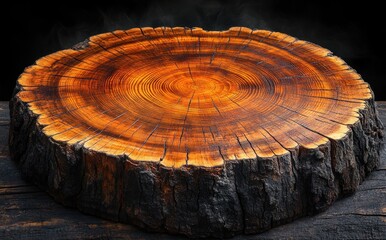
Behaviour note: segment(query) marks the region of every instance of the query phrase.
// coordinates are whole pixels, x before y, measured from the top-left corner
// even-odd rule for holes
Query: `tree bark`
[[[49,192],[57,201],[87,213],[118,221],[131,223],[152,231],[163,231],[197,237],[226,237],[241,233],[257,233],[306,215],[323,211],[338,198],[353,192],[364,179],[378,165],[383,126],[379,120],[370,86],[342,60],[319,46],[276,32],[235,28],[222,32],[208,32],[201,29],[169,28],[142,28],[97,35],[71,49],[58,52],[40,59],[20,76],[10,105],[11,119],[9,144],[12,158],[18,162],[25,177]]]

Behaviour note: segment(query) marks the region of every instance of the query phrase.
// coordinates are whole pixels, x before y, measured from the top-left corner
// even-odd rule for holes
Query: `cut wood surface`
[[[197,28],[137,28],[97,35],[71,49],[60,51],[39,59],[35,65],[27,68],[19,78],[11,104],[10,148],[12,157],[18,161],[25,176],[36,183],[65,205],[74,206],[85,212],[124,222],[130,222],[152,231],[164,231],[198,237],[212,236],[220,237],[243,233],[259,232],[302,216],[324,210],[339,197],[354,191],[366,175],[378,165],[383,126],[378,118],[371,89],[352,68],[329,51],[319,46],[281,33],[243,28],[232,28],[228,31],[210,32]]]
[[[53,239],[157,239],[161,240],[178,239],[186,239],[182,237],[163,234],[148,233],[130,225],[103,220],[99,218],[85,215],[75,210],[66,208],[57,203],[43,191],[30,183],[23,180],[16,165],[9,157],[7,139],[9,118],[8,113],[8,102],[0,102],[0,239],[26,239],[30,240]],[[238,236],[233,239],[318,239],[383,239],[386,234],[386,182],[386,147],[382,148],[379,168],[369,175],[354,194],[338,201],[326,211],[315,216],[302,218],[291,223],[280,226],[258,235]],[[386,124],[386,102],[377,102],[381,120]]]

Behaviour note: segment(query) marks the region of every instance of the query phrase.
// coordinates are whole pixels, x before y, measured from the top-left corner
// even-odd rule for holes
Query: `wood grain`
[[[167,167],[179,167],[183,165],[206,166],[222,166],[225,160],[247,159],[288,154],[289,150],[301,146],[315,148],[333,139],[340,140],[348,131],[348,125],[358,121],[358,110],[365,108],[365,100],[371,99],[371,90],[359,75],[327,50],[310,43],[299,41],[287,35],[265,31],[235,28],[224,32],[207,32],[200,29],[168,28],[143,28],[104,34],[92,37],[86,49],[61,51],[40,59],[17,80],[23,89],[18,95],[23,102],[29,103],[29,109],[39,116],[38,123],[44,126],[44,134],[59,142],[65,142],[70,145],[78,143],[89,149],[113,155],[125,155],[132,160],[156,161]]]
[[[71,49],[60,51],[39,59],[20,76],[11,105],[12,118],[10,136],[11,156],[20,163],[24,175],[47,190],[59,201],[70,206],[75,206],[85,212],[125,222],[131,222],[149,230],[184,234],[197,237],[213,236],[222,237],[242,232],[251,233],[262,231],[304,215],[324,210],[340,196],[353,192],[366,175],[378,165],[383,126],[378,118],[371,89],[352,68],[329,51],[316,45],[281,33],[237,27],[223,32],[210,32],[197,28],[139,28],[97,35]]]

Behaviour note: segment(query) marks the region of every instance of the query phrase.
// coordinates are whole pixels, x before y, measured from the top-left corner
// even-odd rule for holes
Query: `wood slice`
[[[220,32],[176,27],[172,28],[139,28],[96,35],[70,49],[57,52],[40,59],[32,66],[27,68],[18,80],[11,106],[10,147],[12,158],[19,162],[23,174],[50,193],[56,200],[66,205],[76,207],[84,212],[123,222],[128,222],[152,231],[163,231],[197,237],[225,237],[240,233],[253,233],[260,232],[302,216],[324,210],[339,197],[354,191],[367,174],[378,166],[383,126],[378,118],[373,95],[368,84],[342,60],[320,46],[280,33],[239,27]]]

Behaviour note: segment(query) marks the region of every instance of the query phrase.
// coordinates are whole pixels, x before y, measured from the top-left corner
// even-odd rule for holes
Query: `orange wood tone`
[[[86,148],[112,155],[127,155],[131,160],[159,162],[166,167],[178,167],[189,165],[212,167],[222,165],[224,161],[279,156],[296,147],[315,148],[333,139],[338,140],[345,136],[350,126],[359,120],[359,109],[365,108],[365,101],[373,97],[369,87],[356,72],[329,51],[316,45],[281,33],[237,27],[224,31],[205,31],[199,28],[189,29],[176,27],[172,28],[139,28],[102,34],[90,38],[89,46],[83,49],[73,49],[60,51],[39,59],[36,64],[26,69],[18,81],[22,89],[18,94],[21,101],[28,102],[30,111],[39,116],[38,123],[44,126],[44,133],[56,141],[71,144],[81,144]]]

